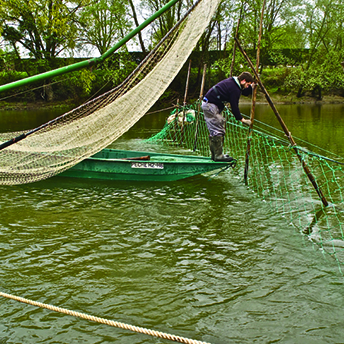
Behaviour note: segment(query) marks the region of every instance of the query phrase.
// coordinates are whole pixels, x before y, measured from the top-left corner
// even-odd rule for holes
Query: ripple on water
[[[1,188],[0,208],[2,212],[0,223],[1,273],[2,290],[32,299],[91,314],[213,343],[235,342],[241,343],[281,341],[302,342],[319,342],[320,338],[334,342],[339,336],[339,321],[343,304],[341,282],[330,284],[326,281],[336,279],[331,274],[333,262],[326,259],[276,214],[272,213],[263,202],[252,200],[252,195],[237,183],[219,178],[209,182],[205,178],[162,185],[90,182],[74,183],[67,181],[59,183],[45,182],[22,187]],[[156,343],[155,339],[53,313],[5,300],[0,300],[2,322],[0,329],[9,342],[20,342],[25,336],[25,343],[109,343],[115,340],[121,343]]]

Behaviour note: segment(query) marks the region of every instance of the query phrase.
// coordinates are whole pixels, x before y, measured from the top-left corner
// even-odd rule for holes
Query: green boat
[[[108,149],[104,149],[93,156],[82,161],[76,165],[60,174],[58,176],[81,178],[112,180],[141,181],[173,181],[182,179],[219,169],[235,166],[236,160],[229,162],[214,162],[208,157],[158,153]]]

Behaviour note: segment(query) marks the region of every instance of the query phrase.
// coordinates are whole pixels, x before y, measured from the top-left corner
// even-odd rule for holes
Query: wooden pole
[[[234,42],[233,53],[231,65],[230,74],[231,78],[233,76],[233,72],[235,59],[236,46],[236,42]],[[240,12],[236,30],[235,37],[238,37],[238,33],[240,24],[240,21],[242,10],[241,8]]]
[[[176,109],[174,123],[173,127],[174,129],[174,136],[173,141],[176,142],[177,140],[178,121],[179,119],[178,115],[179,113],[179,107],[180,107],[179,103],[179,99],[178,97],[176,105]]]
[[[184,99],[183,106],[187,105],[186,104],[187,96],[188,92],[189,82],[191,67],[191,60],[189,60],[188,70],[186,84],[184,96]]]
[[[196,120],[195,137],[193,151],[195,151],[197,146],[198,132],[199,120],[200,112],[201,102],[203,98],[204,87],[205,79],[207,64],[204,64],[202,79],[200,92],[199,99],[198,107],[196,115]]]
[[[182,144],[183,140],[183,136],[184,126],[186,111],[185,107],[186,105],[187,96],[189,84],[189,81],[191,69],[191,60],[189,60],[189,63],[187,77],[185,91],[184,95],[183,108],[183,117],[182,121],[181,136],[181,140],[180,144]]]
[[[253,91],[252,99],[251,112],[250,117],[251,123],[249,129],[248,136],[246,153],[245,162],[244,179],[246,185],[247,183],[248,174],[249,162],[250,150],[251,146],[252,132],[255,113],[255,109],[257,92],[258,87],[256,86]],[[262,7],[259,34],[257,46],[256,65],[256,72],[258,73],[259,69],[260,59],[260,49],[262,33],[262,28],[264,12],[266,1],[267,0],[264,0]]]
[[[309,168],[298,151],[298,149],[294,140],[278,111],[268,93],[261,81],[260,78],[248,56],[241,46],[237,38],[235,38],[238,47],[241,52],[247,61],[257,80],[259,85],[264,93],[267,100],[282,128],[284,132],[288,138],[297,156],[300,161],[305,172],[319,196],[324,206],[328,206],[328,203],[316,181]]]

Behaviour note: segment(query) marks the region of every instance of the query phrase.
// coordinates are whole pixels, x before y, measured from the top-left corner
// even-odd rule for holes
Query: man
[[[225,133],[225,119],[221,113],[224,108],[224,102],[230,102],[232,112],[236,119],[247,125],[251,125],[251,121],[243,118],[239,109],[239,99],[242,94],[246,96],[252,94],[252,89],[254,80],[252,76],[249,72],[243,72],[237,77],[231,77],[220,82],[211,88],[206,94],[203,99],[202,106],[204,116],[209,132],[209,144],[211,152],[211,158],[215,161],[226,161],[230,162],[234,159],[227,155],[223,155],[223,140]]]

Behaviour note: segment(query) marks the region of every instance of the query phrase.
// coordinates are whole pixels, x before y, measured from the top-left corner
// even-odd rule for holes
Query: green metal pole
[[[153,15],[132,31],[125,37],[109,50],[99,57],[77,63],[54,70],[40,74],[0,86],[0,93],[29,84],[60,75],[72,72],[84,68],[88,68],[103,62],[107,58],[127,42],[132,38],[140,31],[161,15],[167,10],[180,0],[172,0],[158,11]]]

